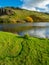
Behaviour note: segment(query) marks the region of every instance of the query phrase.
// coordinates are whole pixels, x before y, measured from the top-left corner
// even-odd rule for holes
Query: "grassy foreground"
[[[4,32],[0,32],[0,65],[49,65],[49,40],[47,39],[43,39],[31,37],[26,35],[23,37],[10,33]]]

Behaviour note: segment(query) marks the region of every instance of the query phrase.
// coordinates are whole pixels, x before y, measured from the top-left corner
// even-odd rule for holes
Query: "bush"
[[[17,19],[11,18],[10,19],[10,23],[16,24],[17,23],[16,20]]]
[[[29,38],[29,34],[28,33],[24,35],[24,38],[27,39]]]
[[[0,18],[0,23],[10,23],[10,20],[7,18]]]
[[[26,17],[25,21],[26,19],[26,22],[33,22],[33,19],[30,17]]]
[[[20,23],[25,23],[25,21],[24,20],[20,20],[20,19],[15,22]]]

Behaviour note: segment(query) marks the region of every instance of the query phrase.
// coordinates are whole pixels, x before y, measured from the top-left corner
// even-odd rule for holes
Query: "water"
[[[23,35],[22,36],[26,34],[30,34],[28,35],[41,38],[49,38],[49,23],[45,22],[47,23],[43,23],[39,22],[41,23],[35,23],[33,24],[33,28],[31,29],[19,32],[19,35]]]
[[[5,24],[3,25],[3,24],[2,25],[0,24],[0,30],[2,30],[3,31],[3,28],[6,28],[6,31],[9,28],[10,29],[11,28],[14,28],[17,29],[15,33],[17,32],[20,35],[22,36],[26,34],[29,34],[30,36],[40,37],[40,38],[49,38],[49,23],[47,22],[42,23],[41,21],[40,23],[25,23],[25,24]],[[28,26],[32,28],[27,28],[26,26]],[[25,27],[25,29],[23,27]],[[19,30],[19,32],[17,30]],[[23,28],[23,31],[22,28]],[[32,27],[31,26],[32,26]],[[27,28],[27,29],[26,28]],[[14,31],[14,30],[13,30]]]
[[[23,35],[22,36],[26,34],[29,34],[31,36],[43,38],[46,38],[47,37],[48,39],[49,35],[48,37],[49,33],[49,30],[46,28],[33,28],[33,29],[20,32],[19,31],[19,35]]]

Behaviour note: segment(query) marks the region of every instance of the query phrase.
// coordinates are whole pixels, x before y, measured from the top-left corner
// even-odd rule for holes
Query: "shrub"
[[[33,22],[33,18],[29,17],[26,17],[25,21],[26,19],[26,22]]]
[[[7,18],[0,18],[0,23],[10,23],[10,20]]]
[[[25,21],[24,20],[20,20],[20,19],[15,22],[20,23],[25,23]]]
[[[14,23],[16,23],[16,19],[12,18],[14,19],[10,18],[10,23],[16,24]]]
[[[29,34],[28,33],[24,35],[24,38],[27,39],[29,38]]]

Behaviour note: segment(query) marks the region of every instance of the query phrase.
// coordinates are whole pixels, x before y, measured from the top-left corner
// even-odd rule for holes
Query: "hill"
[[[47,39],[34,38],[27,35],[26,35],[23,37],[10,33],[4,32],[0,32],[0,65],[49,65],[49,40]]]
[[[4,8],[0,8],[0,23],[20,23],[33,22],[49,22],[49,14],[48,13],[44,13],[35,11],[31,11],[19,8],[10,7],[6,7]]]

